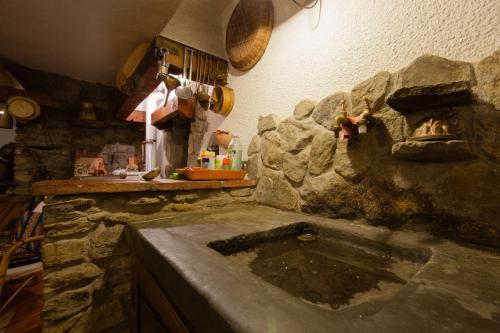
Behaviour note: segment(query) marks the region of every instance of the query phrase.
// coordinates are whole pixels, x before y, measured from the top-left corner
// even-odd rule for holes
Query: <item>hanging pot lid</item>
[[[7,99],[7,110],[10,115],[15,118],[22,121],[31,120],[38,118],[40,114],[40,107],[38,103],[33,99],[29,97],[21,96],[17,96]]]

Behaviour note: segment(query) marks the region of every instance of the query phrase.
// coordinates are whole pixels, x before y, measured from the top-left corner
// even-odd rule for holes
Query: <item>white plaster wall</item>
[[[256,131],[258,115],[274,113],[284,118],[292,114],[294,105],[303,98],[318,100],[336,91],[350,91],[352,86],[382,70],[394,71],[406,65],[420,55],[429,53],[459,60],[476,61],[500,48],[500,0],[322,0],[321,14],[318,24],[319,6],[311,10],[302,10],[286,19],[296,9],[290,0],[273,0],[277,22],[267,49],[260,62],[250,71],[241,74],[233,69],[229,85],[236,91],[236,103],[232,112],[220,127],[239,134],[246,148]],[[231,9],[223,20],[228,21]]]

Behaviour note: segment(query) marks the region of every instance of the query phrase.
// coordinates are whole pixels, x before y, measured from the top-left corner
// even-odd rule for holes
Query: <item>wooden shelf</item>
[[[194,107],[192,104],[196,102],[193,100],[184,101],[182,100],[178,100],[176,96],[175,98],[171,99],[167,105],[168,106],[162,106],[152,113],[151,117],[152,125],[162,130],[168,128],[170,120],[177,116],[181,116],[186,119],[192,119],[194,116]]]
[[[179,113],[172,100],[166,105],[168,106],[163,106],[154,111],[151,115],[151,121],[152,125],[161,130],[168,128],[169,121],[179,114]]]
[[[149,191],[169,191],[184,190],[213,189],[243,187],[254,187],[256,184],[255,180],[232,180],[220,181],[216,180],[202,181],[175,180],[167,179],[161,179],[149,181],[140,180],[104,179],[89,179],[87,180],[51,180],[36,182],[32,184],[32,195],[54,195],[73,194],[96,193],[142,192]]]
[[[476,158],[475,154],[471,151],[468,143],[464,140],[449,140],[445,141],[409,141],[397,143],[392,146],[392,156],[397,159],[418,162],[449,162],[466,160]]]

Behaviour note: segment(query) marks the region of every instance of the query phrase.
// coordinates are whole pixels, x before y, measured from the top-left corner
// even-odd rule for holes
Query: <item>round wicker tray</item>
[[[241,0],[235,8],[228,24],[226,35],[226,49],[229,59],[234,67],[239,70],[244,71],[251,69],[260,59],[264,53],[269,41],[273,27],[274,21],[274,9],[271,0]]]

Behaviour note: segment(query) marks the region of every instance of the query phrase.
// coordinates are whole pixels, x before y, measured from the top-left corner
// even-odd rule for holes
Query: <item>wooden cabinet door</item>
[[[144,298],[140,297],[139,302],[138,311],[139,309],[138,320],[138,331],[141,333],[171,333],[166,330],[158,319],[157,316],[147,303],[147,302]]]
[[[160,288],[153,277],[143,265],[139,262],[137,258],[133,257],[132,275],[132,296],[131,333],[191,333],[186,324],[182,319],[173,305]]]

